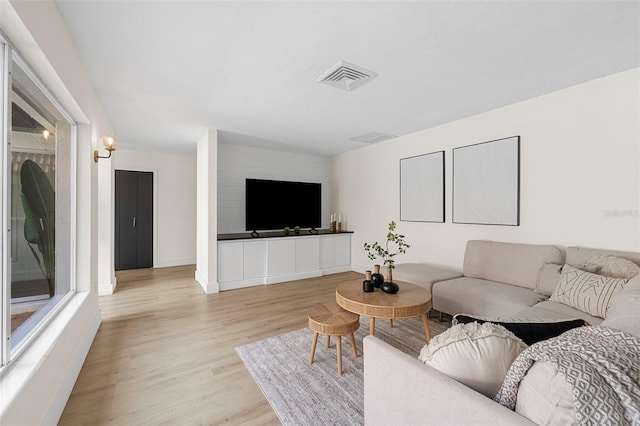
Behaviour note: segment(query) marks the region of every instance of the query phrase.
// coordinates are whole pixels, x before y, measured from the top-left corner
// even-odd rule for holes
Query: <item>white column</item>
[[[112,295],[116,287],[116,281],[114,269],[114,242],[115,238],[114,231],[114,213],[115,209],[114,190],[113,158],[108,159],[99,159],[98,163],[94,164],[98,171],[98,286],[98,295]],[[100,155],[105,156],[106,152],[103,147],[98,136],[97,145]],[[114,155],[119,154],[115,150]]]
[[[97,293],[97,278],[98,242],[96,237],[99,228],[98,221],[98,202],[97,198],[98,176],[97,168],[92,159],[94,135],[92,126],[80,123],[77,127],[77,185],[76,208],[77,212],[76,231],[76,279],[78,291],[90,291],[92,295]],[[97,306],[97,297],[93,296],[95,303]]]
[[[217,280],[217,129],[207,129],[198,140],[197,145],[197,218],[196,222],[197,232],[197,246],[195,279],[199,282],[206,294],[219,292],[219,284]]]

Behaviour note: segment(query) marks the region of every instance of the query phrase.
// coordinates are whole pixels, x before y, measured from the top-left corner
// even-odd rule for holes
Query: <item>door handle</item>
[[[136,218],[134,215],[133,220],[132,226],[135,228],[136,226]]]

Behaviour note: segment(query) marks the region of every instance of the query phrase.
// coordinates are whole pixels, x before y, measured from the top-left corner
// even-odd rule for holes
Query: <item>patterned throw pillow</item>
[[[560,282],[549,299],[554,301],[570,306],[588,314],[602,318],[605,318],[613,297],[623,288],[627,281],[626,279],[610,278],[581,270],[565,264],[562,271]]]
[[[640,273],[640,266],[629,260],[615,256],[596,256],[588,261],[584,269],[590,272],[612,278],[616,278],[631,279]]]

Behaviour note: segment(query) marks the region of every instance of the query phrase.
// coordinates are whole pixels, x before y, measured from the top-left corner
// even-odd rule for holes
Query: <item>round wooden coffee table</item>
[[[427,315],[432,306],[430,293],[423,288],[409,283],[396,281],[399,287],[398,294],[387,294],[376,288],[374,292],[363,292],[362,280],[354,280],[340,284],[336,289],[336,300],[338,305],[351,312],[370,317],[370,336],[375,334],[375,318],[381,318],[386,319],[405,318],[421,316],[427,341],[428,343],[431,337]]]

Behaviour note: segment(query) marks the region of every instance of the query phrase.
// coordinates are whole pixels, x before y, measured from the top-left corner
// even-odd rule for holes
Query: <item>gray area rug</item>
[[[354,359],[348,337],[342,338],[343,366],[343,375],[338,377],[334,337],[328,350],[323,336],[319,337],[313,365],[308,364],[313,332],[307,328],[294,331],[238,347],[236,351],[259,386],[277,415],[284,425],[360,425],[364,423],[363,400],[363,371],[362,340],[369,332],[369,321],[367,317],[360,317],[361,325],[355,336],[359,357]],[[376,337],[406,353],[416,357],[426,342],[421,317],[394,320],[394,327],[390,329],[388,320],[376,320]],[[429,320],[432,337],[447,329],[451,324]]]

